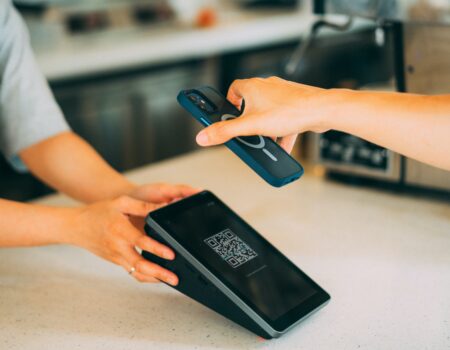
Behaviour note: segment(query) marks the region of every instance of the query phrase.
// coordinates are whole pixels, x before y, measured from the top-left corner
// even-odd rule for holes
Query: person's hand
[[[322,132],[326,130],[321,121],[321,112],[315,107],[325,103],[327,90],[291,82],[275,77],[269,78],[256,78],[234,81],[228,92],[227,99],[241,110],[242,101],[245,100],[245,107],[241,117],[234,119],[215,123],[201,131],[197,136],[197,143],[202,146],[209,146],[223,143],[234,137],[240,136],[261,135],[276,138],[280,137],[279,143],[288,153],[292,150],[298,133],[309,131]]]
[[[202,190],[193,188],[187,185],[174,185],[166,183],[156,183],[152,184],[137,186],[128,193],[129,196],[139,200],[145,201],[160,205],[165,205],[176,201],[195,194]],[[145,217],[135,217],[130,218],[131,223],[144,234]]]
[[[166,183],[155,183],[153,184],[142,185],[136,187],[128,193],[129,196],[137,199],[153,203],[160,204],[167,204],[175,201],[196,194],[201,190],[193,188],[187,185],[174,185]]]
[[[128,272],[132,271],[133,277],[142,282],[152,282],[163,281],[175,286],[178,282],[178,278],[174,273],[146,260],[137,252],[136,247],[145,250],[162,258],[172,260],[176,256],[172,250],[147,236],[130,222],[130,218],[143,218],[151,211],[159,207],[158,205],[132,198],[128,196],[122,196],[117,199],[95,203],[81,208],[75,208],[71,217],[68,221],[67,231],[69,236],[65,242],[82,247],[107,260],[121,266]]]

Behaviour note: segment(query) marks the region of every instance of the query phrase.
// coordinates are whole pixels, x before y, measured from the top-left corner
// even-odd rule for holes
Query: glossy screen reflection
[[[231,214],[221,203],[211,201],[202,205],[190,207],[170,215],[170,219],[164,221],[165,229],[194,256],[224,282],[231,289],[247,303],[272,320],[275,320],[297,306],[317,292],[313,285],[281,254],[244,222],[236,216]]]

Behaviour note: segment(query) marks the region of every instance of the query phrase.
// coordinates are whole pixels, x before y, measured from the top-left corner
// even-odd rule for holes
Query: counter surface
[[[209,28],[199,28],[176,26],[151,27],[124,33],[113,32],[108,34],[70,36],[54,47],[35,45],[36,55],[40,67],[47,79],[55,81],[108,72],[120,71],[196,59],[201,59],[218,56],[226,53],[289,42],[302,39],[317,18],[308,7],[300,11],[244,11],[233,7],[220,14],[218,24]],[[373,26],[372,21],[356,18],[350,30]],[[337,23],[346,22],[346,17],[337,15],[329,15],[326,17]],[[329,36],[339,33],[326,28],[320,31],[320,35]]]
[[[13,349],[270,349],[450,349],[450,205],[363,188],[349,187],[310,175],[281,189],[271,188],[227,150],[220,148],[195,153],[131,172],[128,177],[140,183],[159,181],[183,182],[210,189],[228,204],[332,295],[331,303],[280,339],[265,341],[162,284],[147,285],[137,283],[120,268],[77,248],[61,246],[0,250],[0,349]],[[74,203],[63,196],[58,195],[45,198],[39,202],[54,205],[66,205]]]

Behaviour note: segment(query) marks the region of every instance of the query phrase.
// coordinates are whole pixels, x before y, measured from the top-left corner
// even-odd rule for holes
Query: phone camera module
[[[189,95],[188,94],[188,99],[194,103],[197,107],[204,111],[208,113],[212,113],[216,110],[216,106],[215,106],[209,101],[197,94],[193,93]]]
[[[189,94],[191,95],[188,95],[189,100],[190,100],[195,104],[197,105],[200,98],[198,95],[194,94]]]

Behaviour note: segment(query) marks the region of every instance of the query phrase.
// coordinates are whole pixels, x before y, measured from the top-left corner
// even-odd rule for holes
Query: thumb
[[[253,135],[257,133],[251,128],[251,125],[248,121],[248,119],[241,116],[241,117],[234,119],[218,122],[211,125],[204,129],[197,135],[196,139],[197,143],[201,146],[209,146],[221,144],[226,142],[235,137],[242,136]]]
[[[117,199],[117,203],[119,211],[126,215],[130,215],[138,217],[147,217],[148,213],[156,209],[160,206],[147,202],[135,199],[131,197],[127,196],[122,196]]]

